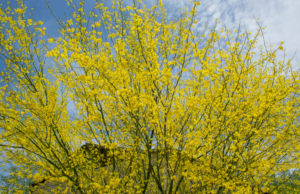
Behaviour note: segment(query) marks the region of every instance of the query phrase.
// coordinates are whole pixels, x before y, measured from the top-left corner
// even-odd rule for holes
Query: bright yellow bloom
[[[257,45],[262,31],[255,31],[250,38],[251,32],[240,33],[238,37],[234,37],[238,31],[222,28],[219,32],[217,27],[207,33],[205,27],[201,33],[194,33],[192,26],[197,23],[195,6],[200,5],[196,0],[191,11],[182,11],[182,17],[175,20],[169,19],[161,1],[149,10],[138,2],[126,8],[121,1],[113,1],[111,9],[96,1],[94,13],[84,13],[84,1],[71,3],[74,8],[71,19],[60,22],[59,35],[50,35],[47,46],[43,37],[47,31],[42,22],[27,18],[25,4],[18,0],[15,11],[0,8],[0,23],[10,24],[0,30],[0,54],[7,68],[1,72],[0,103],[0,142],[1,160],[21,168],[11,173],[11,182],[16,183],[18,177],[59,184],[53,189],[60,194],[72,188],[82,193],[187,193],[260,193],[280,190],[273,183],[287,181],[278,177],[278,172],[285,172],[299,167],[299,141],[300,87],[299,72],[293,70],[291,61],[281,61],[276,58],[276,48],[265,50]],[[283,51],[283,41],[277,48]],[[36,187],[42,189],[41,183]]]

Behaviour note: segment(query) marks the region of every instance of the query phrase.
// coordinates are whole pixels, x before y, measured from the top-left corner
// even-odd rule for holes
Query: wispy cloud
[[[197,9],[198,13],[197,18],[201,27],[205,22],[211,27],[214,23],[214,19],[217,18],[221,21],[221,26],[225,26],[232,30],[238,28],[238,24],[243,24],[250,31],[255,31],[258,27],[254,18],[260,18],[259,21],[263,26],[266,26],[265,35],[266,41],[275,46],[281,41],[285,41],[285,46],[287,57],[291,58],[297,49],[298,51],[293,62],[297,62],[300,58],[300,27],[299,23],[300,13],[300,0],[215,0],[201,0],[201,5]],[[53,34],[58,35],[55,31],[56,22],[48,9],[46,9],[46,5],[44,1],[26,1],[28,8],[34,8],[35,15],[36,19],[44,21],[47,28]],[[178,18],[180,13],[178,10],[185,7],[191,8],[194,5],[188,0],[162,0],[163,4],[168,11],[168,19]],[[65,1],[57,0],[51,0],[49,2],[55,14],[63,18],[65,12],[68,17],[70,14],[70,7],[68,8]],[[143,2],[149,7],[153,6],[158,0],[148,0]],[[123,0],[124,5],[132,5],[133,0]],[[91,7],[94,1],[86,1],[87,7]],[[105,6],[110,6],[112,1],[105,1]],[[16,0],[12,0],[11,3],[14,4]]]
[[[277,46],[279,42],[283,41],[285,42],[284,47],[286,51],[287,58],[292,58],[297,50],[298,50],[293,61],[296,63],[300,60],[300,27],[299,23],[300,13],[300,1],[296,0],[287,0],[283,1],[279,0],[209,0],[203,0],[197,10],[198,12],[197,18],[199,22],[198,26],[202,26],[205,22],[210,28],[214,23],[215,18],[218,18],[221,23],[221,26],[225,26],[232,30],[237,29],[240,23],[241,24],[246,27],[247,30],[253,32],[258,28],[255,18],[259,18],[259,23],[264,27],[266,27],[265,34],[265,40],[272,45]],[[173,17],[179,16],[178,10],[185,7],[192,8],[192,3],[187,0],[164,0],[163,3],[168,10],[168,14]],[[282,58],[283,56],[283,52],[282,55],[277,57]],[[258,43],[262,45],[262,42]]]

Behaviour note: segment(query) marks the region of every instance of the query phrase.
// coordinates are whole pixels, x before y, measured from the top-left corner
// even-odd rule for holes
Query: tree
[[[297,193],[299,190],[299,184],[298,182],[300,181],[299,170],[294,170],[293,172],[289,171],[284,171],[278,174],[278,176],[274,182],[272,184],[277,187],[279,188],[278,191],[278,193],[283,193],[281,194],[290,193]]]
[[[169,21],[161,0],[151,9],[142,6],[142,2],[134,0],[132,6],[124,7],[121,0],[113,1],[111,9],[96,0],[93,12],[86,13],[83,2],[67,1],[74,12],[67,20],[57,19],[60,34],[58,38],[51,37],[43,26],[43,22],[25,18],[27,7],[19,0],[15,10],[9,5],[0,9],[1,32],[0,37],[0,55],[7,67],[1,74],[0,108],[1,150],[6,155],[1,159],[7,162],[11,160],[17,165],[24,168],[34,166],[38,173],[26,174],[19,170],[20,175],[38,181],[61,182],[68,186],[56,187],[57,191],[68,190],[75,193],[95,193],[99,192],[126,193],[231,193],[275,192],[279,187],[273,184],[276,173],[299,167],[299,72],[294,71],[290,60],[278,61],[275,55],[283,49],[283,41],[278,48],[256,46],[263,32],[261,27],[251,36],[250,32],[241,28],[232,32],[225,27],[218,31],[216,26],[210,30],[196,31],[196,7],[201,4],[195,1],[190,11],[181,11],[181,18]],[[79,149],[86,142],[95,142],[97,146],[91,146],[92,157],[87,157],[85,149]],[[67,108],[73,104],[78,111],[71,114]],[[98,149],[103,147],[107,156]]]
[[[26,176],[30,175],[29,174],[25,172],[23,173],[27,175],[24,177],[24,176],[18,173],[23,170],[24,170],[17,166],[13,165],[9,165],[9,166],[2,170],[0,174],[0,185],[2,193],[28,193],[30,192],[30,188],[31,180],[27,178],[26,177]]]

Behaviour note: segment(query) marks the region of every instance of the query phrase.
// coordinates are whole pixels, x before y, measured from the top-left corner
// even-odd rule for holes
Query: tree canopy
[[[48,33],[42,22],[26,16],[27,8],[22,0],[18,0],[15,6],[8,4],[0,7],[0,56],[5,64],[5,70],[1,72],[0,103],[0,140],[1,160],[19,166],[18,177],[27,178],[37,182],[44,180],[63,183],[57,192],[61,189],[75,193],[226,193],[276,193],[280,188],[277,183],[284,182],[277,174],[299,167],[300,134],[299,119],[299,75],[290,60],[279,60],[276,56],[283,48],[283,41],[277,47],[257,45],[260,40],[264,41],[263,29],[258,23],[258,30],[251,33],[240,26],[235,32],[223,27],[217,30],[218,22],[210,29],[195,28],[198,2],[194,1],[193,8],[181,10],[181,18],[168,19],[162,0],[149,9],[140,1],[133,0],[133,5],[125,7],[121,0],[113,0],[111,8],[105,7],[103,2],[96,0],[93,11],[87,13],[84,1],[66,0],[73,13],[64,20],[54,16],[57,20],[59,36],[55,37]],[[80,149],[87,142],[94,143],[91,149]],[[77,109],[71,113],[70,107]],[[294,192],[298,188],[293,184]]]

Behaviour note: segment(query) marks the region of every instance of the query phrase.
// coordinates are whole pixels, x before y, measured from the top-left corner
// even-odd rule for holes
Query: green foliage
[[[281,172],[277,178],[272,184],[276,188],[278,188],[278,194],[299,193],[297,192],[300,192],[300,188],[299,184],[300,178],[300,170],[295,170],[291,172],[290,170],[286,171]]]
[[[0,192],[3,193],[26,193],[24,194],[30,193],[30,188],[31,180],[25,177],[22,177],[24,176],[17,173],[22,169],[20,167],[13,164],[7,164],[1,169],[0,176]]]

